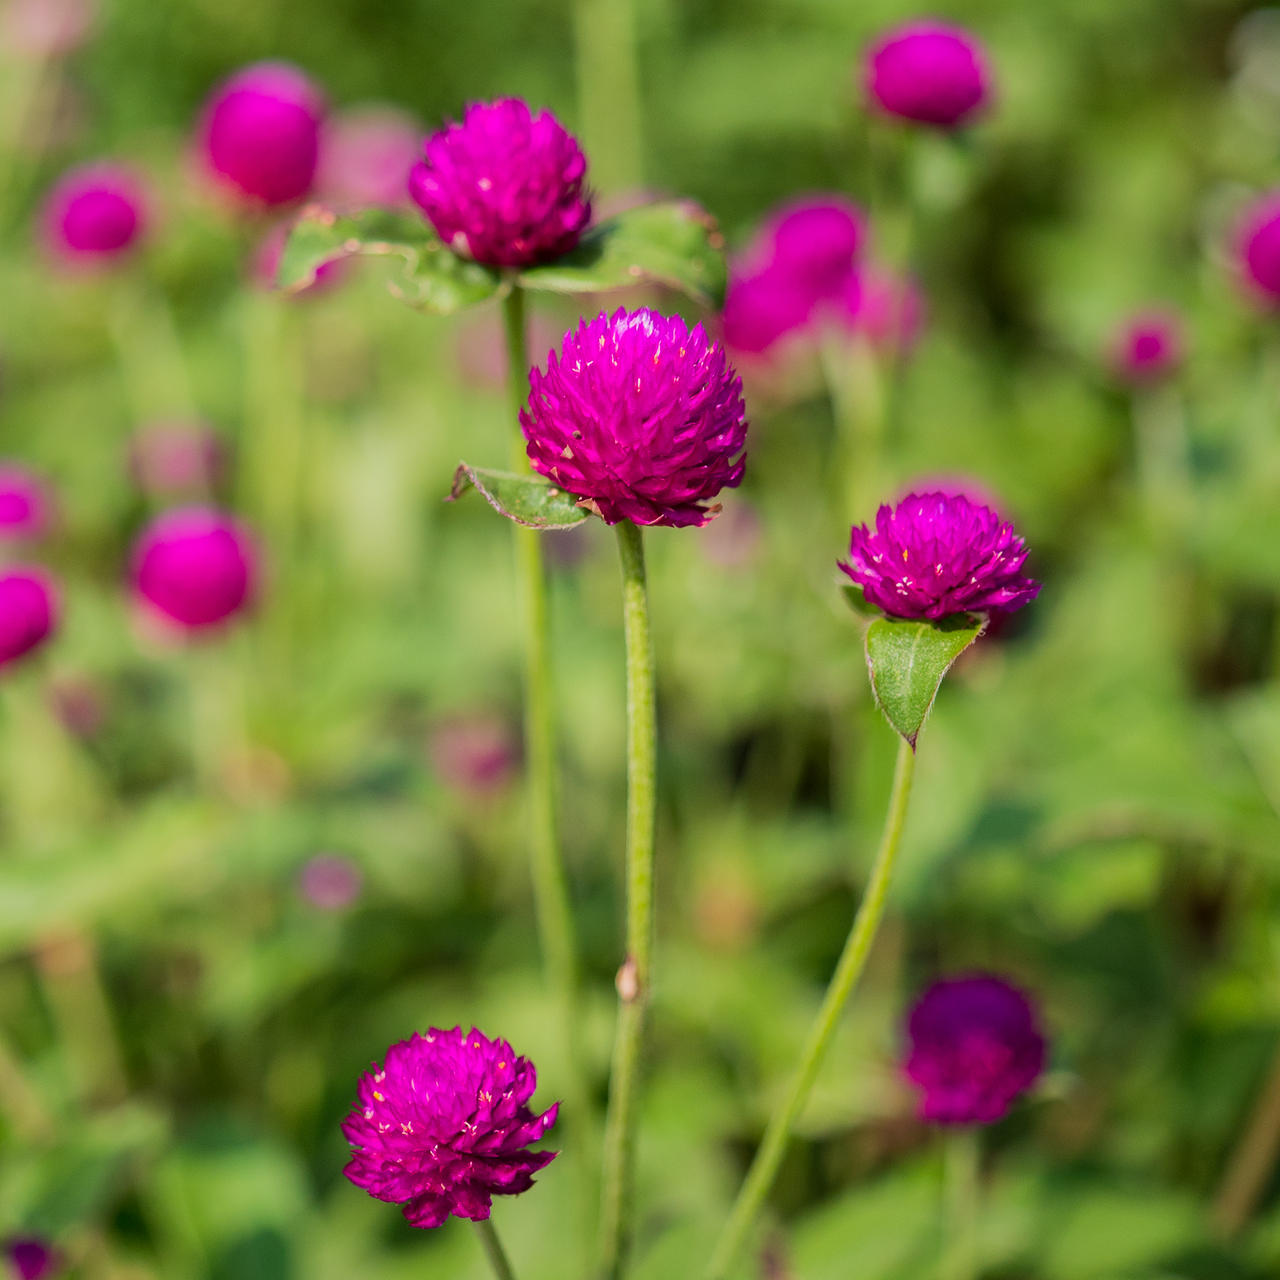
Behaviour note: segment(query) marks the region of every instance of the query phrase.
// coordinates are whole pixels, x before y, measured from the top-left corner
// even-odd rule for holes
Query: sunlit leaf
[[[588,517],[588,511],[577,505],[577,498],[540,477],[478,468],[462,464],[455,473],[452,489],[448,501],[456,501],[472,486],[500,513],[519,524],[536,529],[564,529],[580,523]]]

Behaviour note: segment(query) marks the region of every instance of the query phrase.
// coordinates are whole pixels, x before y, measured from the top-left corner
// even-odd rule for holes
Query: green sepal
[[[879,617],[867,628],[865,644],[866,658],[876,702],[890,723],[914,750],[921,729],[931,709],[944,676],[956,659],[982,634],[987,622],[985,616],[959,613],[935,622]]]
[[[840,584],[840,590],[851,609],[862,617],[879,618],[883,616],[879,609],[867,601],[862,587],[846,582]]]
[[[472,467],[464,463],[456,470],[448,501],[455,501],[473,486],[498,512],[521,525],[542,530],[570,528],[588,518],[588,510],[580,507],[575,497],[541,477]]]
[[[603,292],[654,282],[678,290],[705,307],[719,309],[723,304],[728,275],[723,254],[724,240],[713,218],[697,204],[687,201],[667,201],[626,210],[588,229],[575,249],[551,263],[525,270],[516,282],[527,289],[576,294]]]
[[[508,287],[499,272],[459,257],[448,249],[422,217],[374,207],[349,214],[340,214],[320,204],[305,207],[289,232],[276,273],[276,285],[286,293],[297,293],[315,282],[317,271],[326,264],[356,256],[398,256],[404,260],[400,279],[388,282],[391,293],[421,311],[449,315],[504,293]]]

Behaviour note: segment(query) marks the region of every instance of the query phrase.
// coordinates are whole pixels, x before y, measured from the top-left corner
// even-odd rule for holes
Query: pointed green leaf
[[[448,501],[455,501],[473,486],[500,513],[519,524],[538,529],[561,529],[577,525],[587,518],[589,511],[577,505],[577,499],[540,476],[527,475],[477,468],[462,464],[457,469]]]
[[[481,303],[503,291],[504,283],[498,272],[456,256],[441,241],[425,220],[415,215],[375,208],[340,215],[322,205],[307,205],[291,229],[277,269],[277,284],[285,293],[297,293],[315,282],[317,271],[326,264],[355,256],[399,256],[404,262],[400,280],[389,282],[391,292],[416,309],[445,315]]]
[[[705,306],[717,309],[722,305],[727,279],[722,237],[713,218],[693,202],[660,202],[628,210],[589,228],[574,251],[551,263],[524,271],[517,280],[525,288],[565,293],[596,293],[644,283],[658,283],[678,290]]]
[[[958,614],[935,623],[882,617],[871,623],[866,634],[866,657],[877,704],[897,731],[915,748],[918,734],[932,706],[943,677],[957,657],[977,639],[985,627],[986,619],[972,614]]]

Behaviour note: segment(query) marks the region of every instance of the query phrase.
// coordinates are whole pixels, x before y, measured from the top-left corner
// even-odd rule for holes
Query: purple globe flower
[[[287,204],[302,198],[310,190],[317,166],[320,128],[324,112],[324,96],[299,69],[285,62],[261,62],[242,69],[217,88],[205,106],[200,138],[205,162],[216,177],[240,197],[269,206]]]
[[[1257,296],[1270,305],[1280,304],[1280,191],[1274,191],[1256,200],[1245,212],[1237,231],[1237,252],[1243,276]]]
[[[147,202],[141,185],[130,171],[118,165],[103,162],[80,167],[67,172],[48,193],[42,212],[43,237],[51,253],[67,266],[83,266],[104,264],[117,260],[131,249],[144,231],[147,220]]]
[[[10,1238],[4,1245],[4,1252],[18,1280],[48,1280],[62,1269],[61,1257],[56,1249],[44,1239],[32,1236]]]
[[[249,605],[258,576],[256,551],[249,536],[236,520],[215,509],[189,506],[168,512],[155,519],[143,532],[134,546],[131,561],[132,583],[139,598],[164,620],[190,631],[206,630],[224,623]]]
[[[1039,584],[1020,573],[1028,554],[1024,543],[996,512],[958,493],[933,492],[908,495],[894,507],[880,506],[874,532],[865,525],[852,528],[849,561],[838,565],[862,589],[868,602],[894,617],[935,620],[957,613],[998,609],[1009,613],[1034,600],[1040,589]]]
[[[961,28],[934,22],[917,22],[898,27],[885,34],[870,50],[865,67],[865,88],[870,99],[885,113],[920,123],[951,129],[965,122],[990,99],[991,87],[986,55],[976,38]]]
[[[0,463],[0,540],[23,540],[36,538],[45,532],[50,521],[51,507],[49,495],[43,483],[33,474],[17,464]]]
[[[808,323],[813,307],[813,298],[783,272],[768,267],[756,274],[731,278],[721,319],[725,343],[736,351],[750,355],[758,355],[768,352],[783,338],[802,329]]]
[[[689,330],[681,316],[665,317],[645,307],[631,313],[620,308],[611,316],[603,314],[565,334],[560,354],[550,353],[546,372],[532,368],[530,406],[520,416],[533,469],[555,482],[611,525],[626,518],[639,525],[704,526],[720,508],[706,505],[725,487],[736,488],[742,479],[747,426],[741,380],[728,364],[720,344],[709,341],[700,324]]]
[[[854,203],[836,195],[817,195],[787,204],[773,214],[766,229],[771,251],[772,266],[792,280],[815,300],[840,297],[855,269],[855,261],[863,246],[866,236],[863,213]]]
[[[372,107],[348,111],[329,121],[322,132],[316,181],[316,197],[338,208],[361,208],[369,206],[399,207],[409,204],[408,177],[419,156],[423,131],[411,117],[397,110]]]
[[[32,567],[14,567],[0,574],[0,667],[9,666],[48,640],[57,626],[59,611],[57,594],[51,579],[41,569]]]
[[[903,1069],[907,1078],[921,1090],[920,1115],[924,1120],[943,1125],[993,1124],[1003,1118],[1018,1095],[1031,1086],[1043,1071],[1047,1044],[1037,1025],[1036,1011],[1026,995],[998,977],[979,974],[934,982],[911,1010],[907,1028],[910,1050]]]
[[[358,897],[364,880],[359,868],[349,859],[337,854],[318,854],[307,861],[299,876],[299,887],[305,899],[320,910],[337,911],[349,906]]]
[[[1177,371],[1184,354],[1183,328],[1179,317],[1174,312],[1153,310],[1130,317],[1121,327],[1113,341],[1112,362],[1121,379],[1134,384],[1148,384],[1165,379]]]
[[[518,98],[468,105],[461,124],[452,122],[426,140],[423,160],[411,170],[408,193],[424,212],[444,242],[459,253],[490,266],[521,267],[558,257],[572,249],[591,218],[591,200],[585,186],[587,162],[576,140],[548,110],[533,116],[528,105]]]
[[[412,1225],[424,1228],[441,1226],[450,1215],[481,1221],[490,1217],[492,1195],[517,1195],[531,1188],[534,1174],[550,1163],[557,1153],[529,1151],[529,1145],[542,1139],[555,1122],[559,1103],[536,1117],[527,1105],[537,1086],[534,1064],[516,1055],[504,1040],[490,1040],[474,1029],[465,1034],[457,1027],[447,1031],[433,1029],[390,1047],[384,1065],[361,1076],[356,1107],[341,1128],[355,1154],[343,1172],[355,1184],[382,1201],[403,1205],[403,1214]]]

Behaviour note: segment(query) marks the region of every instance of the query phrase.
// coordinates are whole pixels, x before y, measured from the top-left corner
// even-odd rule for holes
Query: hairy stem
[[[807,1040],[798,1071],[782,1103],[773,1114],[706,1273],[708,1280],[721,1280],[727,1276],[774,1181],[793,1125],[804,1108],[844,1006],[863,970],[880,923],[905,820],[916,758],[906,739],[900,741],[891,797],[881,841],[866,889],[841,956]]]
[[[497,1280],[515,1280],[515,1275],[491,1219],[474,1220],[475,1227],[490,1266]]]
[[[601,1212],[601,1273],[612,1280],[624,1274],[630,1244],[637,1087],[646,1008],[649,996],[653,926],[653,866],[656,790],[656,728],[654,667],[650,630],[642,531],[625,519],[616,526],[621,561],[627,661],[628,787],[626,870],[627,902],[627,958],[617,977],[619,1005],[606,1127]]]

